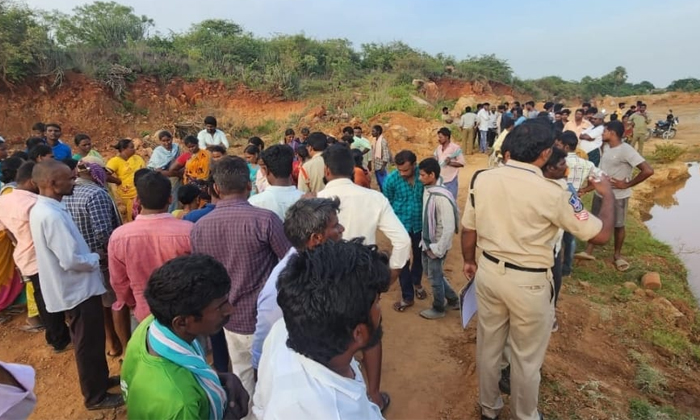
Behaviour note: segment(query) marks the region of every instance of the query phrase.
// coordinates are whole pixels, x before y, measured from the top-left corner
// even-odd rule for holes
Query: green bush
[[[651,158],[656,162],[661,163],[670,163],[675,161],[681,156],[685,153],[685,149],[681,147],[671,144],[659,144],[656,148]]]

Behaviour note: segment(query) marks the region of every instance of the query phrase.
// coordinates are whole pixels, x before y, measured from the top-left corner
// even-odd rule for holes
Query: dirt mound
[[[301,113],[306,107],[306,103],[294,101],[281,101],[269,95],[252,91],[243,86],[228,87],[224,82],[199,80],[191,82],[176,78],[164,84],[153,77],[144,77],[129,85],[124,99],[115,99],[110,90],[103,85],[81,74],[67,73],[61,86],[52,89],[50,78],[40,79],[11,91],[2,91],[3,99],[0,103],[0,131],[4,137],[19,146],[31,134],[30,127],[37,121],[60,123],[63,130],[63,140],[72,144],[72,137],[79,132],[85,132],[91,135],[95,146],[99,151],[109,153],[109,145],[121,138],[139,138],[163,129],[175,130],[175,124],[184,121],[200,124],[206,115],[217,116],[220,128],[230,134],[236,128],[252,126],[270,121],[286,121],[290,115]]]
[[[445,99],[450,99],[454,100],[466,96],[482,97],[482,103],[484,98],[508,96],[512,98],[516,94],[511,87],[497,82],[482,82],[478,81],[470,82],[453,78],[442,78],[435,81],[438,89],[438,95]]]
[[[382,126],[384,130],[384,135],[389,143],[390,149],[393,154],[405,149],[412,150],[420,159],[431,156],[437,144],[437,130],[441,128],[444,124],[438,121],[425,119],[414,117],[403,112],[388,112],[376,116],[369,120],[369,127],[376,124]]]

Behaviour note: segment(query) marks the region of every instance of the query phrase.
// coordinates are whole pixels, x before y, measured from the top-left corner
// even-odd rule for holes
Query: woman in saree
[[[133,220],[131,210],[133,207],[133,203],[137,195],[134,180],[134,175],[137,170],[147,167],[144,160],[135,153],[135,146],[132,140],[128,139],[122,139],[113,147],[118,150],[119,154],[108,161],[106,166],[118,179],[116,192],[118,197],[126,209],[123,219],[125,223]]]
[[[188,151],[177,158],[170,168],[170,173],[174,174],[178,173],[184,169],[183,178],[183,184],[189,184],[197,180],[202,181],[208,180],[210,171],[211,155],[209,151],[199,148],[198,139],[193,136],[187,136],[184,140],[184,144]]]

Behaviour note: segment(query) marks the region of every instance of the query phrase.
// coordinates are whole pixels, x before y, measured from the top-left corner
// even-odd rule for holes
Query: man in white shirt
[[[368,165],[370,157],[370,152],[372,148],[372,142],[368,139],[363,137],[362,127],[356,125],[353,129],[354,136],[354,140],[351,146],[352,149],[357,149],[361,151],[363,156],[363,167],[368,170]]]
[[[412,249],[410,236],[394,212],[387,198],[377,191],[359,186],[353,183],[354,163],[350,149],[343,145],[333,145],[324,152],[325,176],[328,181],[325,189],[317,195],[323,198],[339,197],[340,203],[339,220],[345,229],[344,238],[364,237],[364,244],[375,245],[377,228],[388,238],[392,246],[392,253],[389,262],[392,283],[398,279],[399,273],[410,257]],[[381,344],[366,352],[364,360],[367,370],[370,397],[376,404],[382,404],[383,396],[379,391],[381,376]]]
[[[285,256],[272,271],[258,297],[257,304],[257,319],[252,348],[252,367],[257,370],[262,352],[264,342],[272,327],[282,316],[282,312],[277,303],[277,284],[280,273],[285,269],[291,257],[298,253],[311,249],[329,240],[337,241],[341,240],[344,229],[338,218],[340,203],[338,199],[313,198],[309,199],[301,199],[289,208],[284,224],[285,234],[293,245]]]
[[[221,145],[228,149],[229,147],[229,143],[225,133],[217,128],[217,121],[215,117],[211,116],[207,116],[204,121],[205,129],[199,132],[197,137],[199,142],[199,148],[202,150],[206,150],[212,146]]]
[[[475,136],[475,130],[477,123],[477,115],[472,112],[472,108],[468,106],[465,110],[465,114],[462,115],[460,119],[459,126],[463,134],[463,143],[462,148],[468,155],[472,155],[473,151]]]
[[[488,144],[487,143],[489,126],[490,122],[489,103],[484,103],[481,109],[477,114],[477,118],[479,133],[479,145],[480,153],[486,153]]]
[[[295,187],[291,182],[291,176],[294,156],[294,152],[289,146],[277,144],[263,151],[260,156],[266,166],[267,180],[269,185],[263,192],[250,197],[249,201],[253,206],[267,209],[276,213],[284,222],[286,210],[304,195]]]
[[[593,126],[583,131],[579,137],[581,149],[588,154],[588,158],[597,168],[599,165],[601,156],[600,149],[603,143],[604,119],[605,115],[602,113],[597,113],[590,119]]]
[[[107,390],[119,384],[119,377],[109,378],[109,372],[105,356],[105,335],[101,295],[106,293],[99,264],[100,255],[91,252],[66,208],[61,202],[62,197],[73,193],[75,178],[69,166],[57,161],[50,160],[35,165],[32,176],[41,193],[30,213],[30,228],[36,251],[39,275],[47,312],[65,312],[70,320],[69,327],[74,348],[80,385],[86,408],[92,410],[113,408],[124,404],[121,394],[108,394]]]
[[[253,413],[258,420],[295,419],[335,419],[378,420],[383,418],[379,407],[369,400],[359,364],[354,358],[355,353],[376,347],[381,342],[382,332],[379,296],[388,289],[390,273],[386,257],[374,247],[363,245],[359,239],[353,241],[328,241],[312,249],[293,256],[278,280],[278,302],[284,317],[275,324],[265,342],[258,372],[258,381],[254,397]]]

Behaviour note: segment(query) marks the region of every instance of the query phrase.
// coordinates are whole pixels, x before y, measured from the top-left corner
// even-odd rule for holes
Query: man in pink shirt
[[[57,353],[65,350],[70,341],[70,333],[65,321],[65,316],[63,312],[49,313],[46,308],[39,279],[36,253],[30,229],[29,220],[30,211],[37,201],[38,189],[32,181],[32,173],[35,162],[26,162],[18,169],[16,178],[17,186],[11,193],[0,196],[0,230],[8,230],[16,244],[13,256],[16,265],[24,278],[32,283],[38,311],[45,328],[45,337],[47,342]]]
[[[113,231],[108,244],[108,260],[111,284],[116,295],[116,302],[112,305],[112,310],[119,310],[125,305],[131,308],[136,319],[140,322],[151,313],[143,294],[149,278],[153,271],[173,258],[191,253],[190,234],[193,224],[187,221],[177,219],[167,212],[171,201],[171,184],[166,176],[157,172],[151,172],[141,177],[136,184],[137,194],[142,206],[142,211],[133,222],[125,224]]]
[[[438,160],[441,168],[441,176],[444,187],[452,193],[454,199],[457,200],[458,188],[458,180],[459,168],[464,167],[465,163],[464,156],[460,147],[455,143],[451,142],[451,132],[448,128],[444,127],[438,130],[438,140],[439,144],[434,153],[434,157]]]

